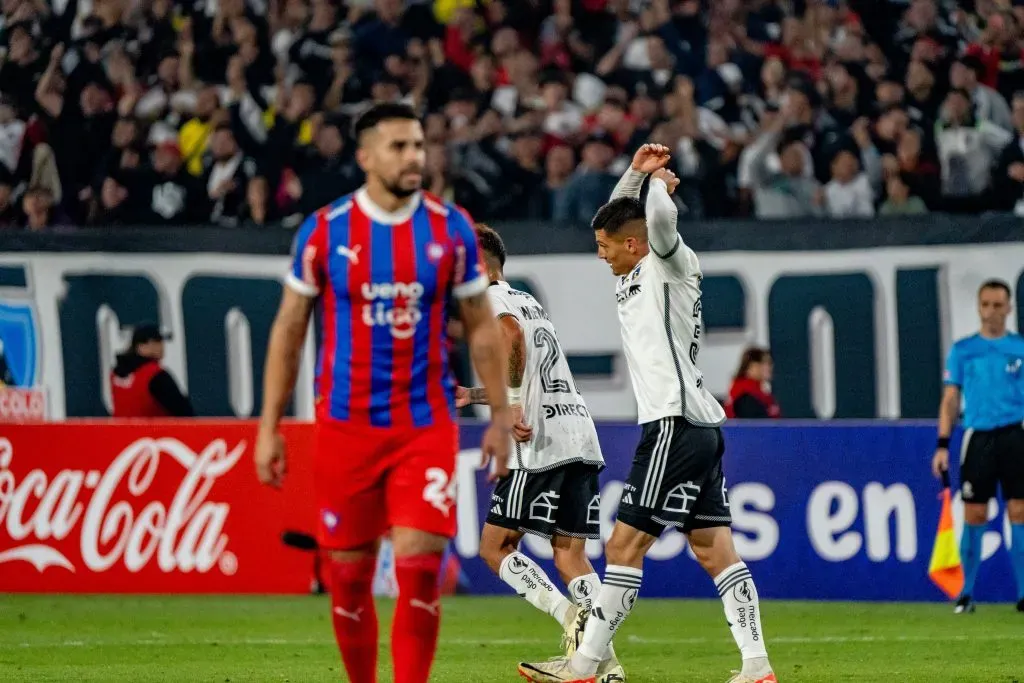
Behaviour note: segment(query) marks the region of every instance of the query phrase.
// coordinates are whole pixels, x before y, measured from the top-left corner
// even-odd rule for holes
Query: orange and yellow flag
[[[964,581],[964,575],[959,554],[958,545],[954,530],[951,508],[951,495],[947,477],[944,477],[945,483],[941,496],[942,505],[936,538],[934,544],[930,562],[928,574],[931,580],[951,599],[957,597],[963,589]]]

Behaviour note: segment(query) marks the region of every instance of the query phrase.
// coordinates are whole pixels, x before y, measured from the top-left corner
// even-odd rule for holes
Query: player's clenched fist
[[[667,187],[668,193],[672,194],[680,183],[680,180],[673,171],[665,168],[656,171],[652,174],[652,178],[661,180],[665,182]]]
[[[284,440],[278,431],[261,429],[258,435],[255,452],[255,463],[258,477],[261,483],[281,488],[286,471],[286,461]]]
[[[634,156],[632,163],[632,169],[639,172],[650,174],[665,167],[668,163],[671,157],[669,147],[658,144],[645,144],[638,149]]]

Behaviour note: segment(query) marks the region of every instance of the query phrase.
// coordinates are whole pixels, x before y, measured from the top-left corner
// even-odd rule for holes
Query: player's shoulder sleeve
[[[654,179],[649,183],[646,213],[650,248],[661,268],[671,275],[686,276],[699,272],[699,264],[695,253],[684,241],[677,228],[678,210],[667,189],[667,185],[660,179]]]
[[[947,357],[946,362],[943,379],[944,384],[958,387],[962,387],[964,374],[963,369],[963,353],[965,345],[969,344],[972,338],[968,337],[957,341],[951,347]]]
[[[286,278],[286,285],[295,292],[307,297],[315,297],[319,295],[325,282],[326,266],[328,246],[328,227],[329,221],[327,209],[321,209],[307,218],[300,226],[293,240],[290,270]]]
[[[498,285],[488,286],[486,291],[495,315],[497,318],[509,316],[519,319],[520,315],[512,303],[510,294],[504,286]]]
[[[483,294],[488,287],[477,239],[472,220],[464,209],[450,203],[440,207],[445,210],[449,236],[452,241],[454,250],[454,258],[452,278],[452,293],[455,298],[463,299]],[[429,205],[438,203],[431,198],[426,201],[429,210],[435,210]]]

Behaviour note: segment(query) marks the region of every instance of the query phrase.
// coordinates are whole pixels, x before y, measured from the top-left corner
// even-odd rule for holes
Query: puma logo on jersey
[[[360,244],[351,249],[344,245],[339,245],[336,250],[337,254],[346,258],[353,264],[359,264],[359,253],[361,249]]]
[[[351,612],[346,610],[339,606],[335,606],[333,610],[334,614],[344,618],[349,619],[355,622],[360,622],[363,609],[361,608]]]
[[[439,600],[431,603],[427,603],[418,599],[414,598],[409,601],[410,606],[426,611],[435,617],[439,616],[440,604]]]
[[[618,303],[622,303],[641,292],[641,284],[632,284],[624,291],[617,292],[616,297]]]

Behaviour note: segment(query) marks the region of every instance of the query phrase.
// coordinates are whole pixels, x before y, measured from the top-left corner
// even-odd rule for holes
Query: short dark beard
[[[386,182],[382,182],[386,190],[399,199],[406,199],[420,191],[421,187],[416,187],[412,189],[407,189],[398,185],[398,183],[391,184]]]

